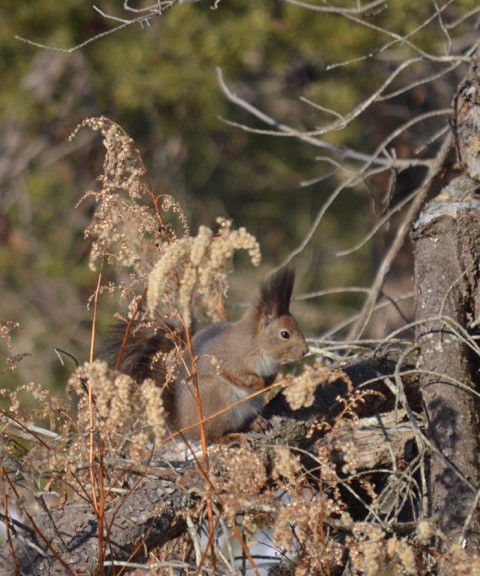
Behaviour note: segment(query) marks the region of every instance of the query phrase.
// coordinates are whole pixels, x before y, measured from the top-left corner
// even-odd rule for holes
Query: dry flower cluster
[[[92,269],[96,269],[97,261],[106,262],[117,269],[126,268],[134,271],[134,279],[129,275],[128,283],[121,286],[121,292],[132,299],[130,310],[135,309],[137,302],[135,290],[138,284],[148,285],[148,302],[151,315],[167,316],[181,312],[183,325],[189,326],[191,322],[191,310],[197,308],[215,320],[224,313],[220,302],[228,289],[227,275],[232,271],[234,253],[239,250],[247,251],[254,265],[260,264],[260,248],[256,239],[243,228],[234,231],[231,221],[221,218],[217,220],[219,228],[216,233],[202,225],[197,235],[192,238],[183,210],[170,195],[156,196],[151,188],[143,161],[131,138],[115,123],[104,117],[85,119],[72,134],[72,139],[81,127],[86,127],[101,132],[106,150],[103,172],[98,179],[102,189],[86,192],[81,202],[93,197],[98,205],[91,223],[86,229],[85,236],[93,239],[89,262]],[[180,234],[174,225],[165,221],[165,216],[172,211],[180,221]]]
[[[135,459],[144,453],[149,441],[149,431],[153,432],[153,439],[159,442],[166,435],[165,416],[161,389],[150,379],[145,380],[141,385],[128,376],[108,367],[106,362],[97,360],[92,363],[87,363],[75,371],[68,384],[68,390],[75,393],[78,398],[78,429],[87,431],[90,425],[88,404],[89,398],[85,391],[89,382],[94,397],[93,424],[96,433],[108,443],[109,454],[119,456],[128,454]]]
[[[103,172],[98,179],[101,185],[100,191],[88,191],[83,197],[81,202],[92,196],[98,205],[91,223],[85,231],[85,236],[94,238],[90,253],[90,267],[95,270],[97,261],[106,259],[108,263],[116,267],[128,266],[134,268],[141,276],[150,263],[151,249],[159,239],[159,223],[154,212],[138,202],[148,194],[145,168],[131,138],[117,125],[105,117],[85,119],[70,136],[71,140],[81,127],[87,127],[101,132],[106,150]]]
[[[194,302],[201,296],[206,314],[213,319],[217,319],[222,308],[220,298],[225,295],[228,287],[227,275],[233,270],[233,254],[239,250],[247,251],[254,265],[260,264],[260,248],[256,239],[243,228],[232,230],[232,221],[218,218],[219,230],[215,235],[208,227],[201,226],[196,237],[186,237],[173,241],[165,250],[150,274],[148,285],[148,304],[151,311],[157,310],[159,303],[165,300],[165,296],[178,290],[177,309],[182,316],[185,325],[190,326],[192,318],[191,313]]]
[[[318,387],[319,382],[326,384],[333,382],[340,378],[348,385],[351,391],[353,388],[352,383],[346,374],[340,370],[331,370],[327,367],[323,367],[320,363],[316,363],[313,367],[305,366],[304,370],[299,376],[292,378],[285,390],[285,397],[293,410],[297,410],[303,407],[311,407],[315,398],[315,392]]]

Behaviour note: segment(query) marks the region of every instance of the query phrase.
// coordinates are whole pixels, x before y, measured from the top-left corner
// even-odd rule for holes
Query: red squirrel
[[[198,386],[204,419],[237,403],[237,405],[205,422],[205,432],[208,441],[216,440],[225,434],[240,431],[254,421],[254,429],[263,429],[267,421],[257,416],[264,403],[263,394],[245,400],[249,395],[262,390],[273,383],[282,364],[300,360],[307,354],[308,347],[298,323],[289,310],[295,275],[291,268],[282,268],[263,283],[256,304],[249,306],[241,318],[235,322],[218,322],[198,331],[192,338],[192,347],[195,358]],[[165,400],[169,426],[172,432],[197,424],[199,419],[192,378],[192,360],[187,350],[184,354],[184,366],[176,380],[167,392]],[[151,360],[157,351],[167,351],[173,348],[172,342],[167,340],[163,332],[148,336],[139,330],[126,347],[120,369],[140,381],[149,376],[161,381],[165,376],[162,366],[150,368]],[[200,436],[199,425],[182,432],[188,440],[197,440]]]

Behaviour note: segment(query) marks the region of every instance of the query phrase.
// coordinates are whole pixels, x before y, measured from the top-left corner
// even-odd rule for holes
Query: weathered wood
[[[356,470],[366,470],[373,471],[378,468],[392,465],[392,459],[395,459],[394,465],[399,461],[403,461],[407,443],[415,439],[415,431],[413,425],[409,422],[405,411],[401,410],[355,420],[341,420],[338,427],[335,431],[330,444],[333,451],[333,460],[341,464],[352,464]]]
[[[147,481],[125,498],[120,497],[106,510],[105,523],[108,528],[105,532],[107,542],[106,559],[120,560],[130,558],[138,550],[137,556],[144,557],[144,550],[159,546],[178,535],[186,528],[180,512],[194,503],[187,491],[179,489],[173,481],[157,479],[153,481]],[[71,568],[74,574],[94,575],[98,564],[98,526],[92,505],[78,500],[66,504],[64,511],[53,511],[52,515],[68,551],[67,555],[59,551],[57,552],[65,564]],[[14,538],[15,553],[23,575],[41,574],[45,576],[64,576],[68,573],[66,569],[52,554],[40,537],[33,538],[29,533],[24,542],[19,538]],[[8,545],[4,545],[0,550],[0,574],[7,576],[16,574]],[[47,527],[40,517],[35,520],[42,532],[47,533]]]
[[[106,514],[106,525],[110,527],[106,559],[125,560],[135,554],[139,560],[144,559],[148,550],[178,536],[186,527],[183,513],[198,504],[198,490],[204,487],[204,479],[192,463],[183,463],[177,473],[166,467],[163,474],[150,468],[148,477],[123,501],[121,497],[111,503]],[[326,417],[333,419],[343,407],[336,397],[349,395],[349,389],[341,379],[318,387],[314,405],[310,408],[293,411],[281,393],[264,410],[274,426],[265,434],[246,433],[246,439],[268,462],[274,445],[306,446],[309,429],[316,420]],[[380,420],[370,416],[378,410],[387,410],[393,398],[386,398],[386,403],[380,406],[381,399],[374,404],[362,404],[359,408],[367,417],[359,420],[352,426],[347,425],[337,432],[351,444],[352,451],[358,454],[358,469],[368,466],[374,467],[387,463],[391,457],[402,459],[405,444],[411,438],[412,430],[408,427],[395,431],[395,426],[387,424],[397,416],[385,414]],[[63,511],[54,511],[52,515],[68,549],[68,554],[61,554],[62,559],[77,574],[94,574],[98,563],[98,525],[92,506],[83,502],[71,501],[66,504]],[[24,575],[60,576],[66,574],[65,568],[55,559],[40,538],[26,534],[26,538],[38,548],[33,548],[18,538],[14,538],[15,552]],[[371,358],[341,367],[351,380],[354,388],[371,379],[393,374],[396,362],[382,358]],[[7,576],[15,574],[8,543],[0,549],[0,574]],[[385,441],[376,451],[372,450],[372,442],[380,442]],[[342,452],[338,444],[337,461],[342,463]],[[381,382],[370,385],[375,389],[381,388]],[[40,528],[46,530],[45,525],[37,518]],[[386,422],[386,428],[382,429],[380,422]],[[385,397],[389,394],[385,387]],[[37,550],[42,550],[43,556]]]

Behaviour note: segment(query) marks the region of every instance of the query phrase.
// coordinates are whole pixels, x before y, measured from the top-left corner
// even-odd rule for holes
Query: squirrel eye
[[[289,339],[290,337],[290,333],[286,330],[282,330],[280,333],[281,337],[284,339]]]

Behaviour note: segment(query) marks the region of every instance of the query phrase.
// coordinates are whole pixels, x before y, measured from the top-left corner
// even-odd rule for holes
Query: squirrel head
[[[273,373],[273,367],[290,362],[302,359],[309,350],[303,334],[297,321],[290,312],[290,304],[295,278],[294,268],[284,267],[274,274],[262,284],[259,297],[254,309],[256,329],[255,336],[258,344],[258,348],[265,360],[264,372],[268,372],[267,366],[270,365]]]

